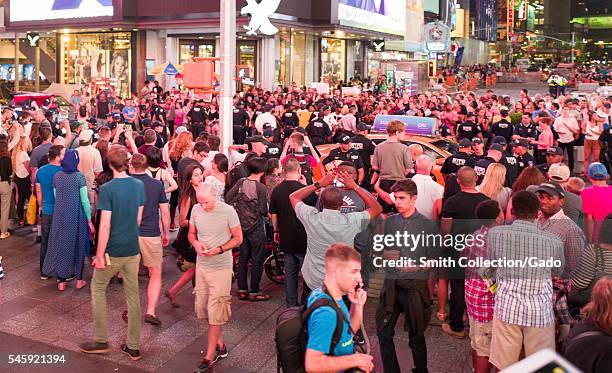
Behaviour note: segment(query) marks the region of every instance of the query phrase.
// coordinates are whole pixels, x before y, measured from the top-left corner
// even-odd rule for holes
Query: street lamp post
[[[233,142],[233,136],[232,125],[233,117],[232,113],[233,105],[233,96],[235,92],[234,68],[235,64],[236,42],[236,1],[220,0],[220,39],[221,75],[220,84],[221,92],[219,100],[221,151],[229,155],[228,148]]]

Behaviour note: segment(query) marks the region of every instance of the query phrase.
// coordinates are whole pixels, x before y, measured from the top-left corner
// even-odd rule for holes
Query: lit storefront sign
[[[263,34],[271,36],[276,34],[279,30],[270,22],[269,17],[275,13],[280,3],[280,0],[263,0],[259,3],[254,0],[247,0],[247,4],[241,10],[241,15],[251,14],[251,16],[249,24],[244,26],[247,31],[247,35],[257,35],[257,31]]]
[[[60,19],[86,18],[114,16],[114,7],[111,0],[10,0],[10,22],[33,21]]]
[[[337,14],[340,25],[375,31],[385,33],[403,36],[405,32],[406,16],[406,0],[383,1],[379,0],[368,1],[346,0],[338,0],[338,10]]]
[[[509,42],[511,38],[514,30],[514,0],[507,0],[507,12],[506,33],[506,37]]]
[[[432,52],[449,52],[450,48],[450,28],[438,20],[425,25],[424,27],[425,47],[427,51]]]
[[[526,20],[527,18],[527,14],[528,0],[519,0],[518,7],[518,19],[521,20]]]

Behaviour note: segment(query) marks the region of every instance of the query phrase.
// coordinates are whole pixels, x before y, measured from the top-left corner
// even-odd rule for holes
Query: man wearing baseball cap
[[[489,165],[493,163],[500,163],[504,153],[503,147],[499,144],[493,144],[489,149],[486,157],[476,162],[473,167],[477,177],[478,177],[477,186],[481,184],[484,178],[484,176]]]
[[[374,143],[371,139],[367,138],[369,127],[363,121],[356,124],[356,135],[351,138],[351,148],[355,150],[359,155],[364,165],[364,181],[361,185],[365,190],[370,190],[371,172],[371,157],[373,156],[376,145]]]
[[[479,125],[475,123],[475,114],[472,112],[466,114],[466,121],[457,125],[456,132],[458,140],[464,139],[471,140],[475,138],[482,138],[482,129]]]
[[[85,176],[88,195],[92,212],[95,212],[94,185],[94,181],[103,170],[102,159],[99,151],[92,146],[94,132],[88,128],[80,132],[78,138],[78,146],[77,151],[79,155],[79,163],[78,168],[81,173]]]
[[[547,149],[546,154],[546,163],[535,166],[542,172],[542,174],[546,176],[549,168],[552,164],[561,163],[563,162],[563,149],[556,146],[552,146]]]
[[[590,242],[598,242],[601,226],[606,216],[612,212],[612,186],[606,185],[610,175],[603,164],[599,162],[594,162],[589,165],[587,176],[593,187],[586,188],[581,194],[585,216],[584,229]]]
[[[565,215],[567,216],[577,224],[581,224],[583,216],[582,207],[582,199],[577,195],[568,191],[567,186],[570,176],[570,172],[569,167],[562,163],[560,164],[554,164],[550,166],[547,176],[547,180],[557,182],[566,191],[565,196],[565,201],[562,207]]]
[[[502,158],[499,163],[503,165],[506,169],[506,173],[505,184],[506,187],[511,187],[518,176],[520,172],[517,158],[513,155],[512,151],[508,149],[508,140],[504,137],[500,136],[496,136],[493,140],[493,144],[498,144],[502,146],[503,150]]]
[[[525,168],[533,166],[536,164],[536,160],[532,155],[528,153],[529,143],[527,139],[521,137],[514,141],[513,151],[516,158],[518,162],[518,167],[519,169],[518,174],[520,174]]]
[[[485,147],[484,143],[482,139],[478,137],[472,139],[471,144],[472,152],[472,156],[475,162],[485,157],[484,148]]]
[[[466,138],[464,138],[459,141],[459,151],[446,158],[441,168],[441,172],[443,175],[456,174],[461,167],[465,166],[474,167],[474,160],[471,154],[471,148],[472,144],[471,141]]]
[[[357,169],[358,177],[357,183],[362,184],[365,175],[364,172],[364,165],[359,154],[353,149],[351,149],[351,137],[345,134],[339,137],[340,146],[332,150],[323,161],[323,164],[327,169],[333,165],[327,166],[334,161],[333,167],[335,167],[342,162],[347,161],[353,163]]]
[[[490,132],[490,138],[493,138],[497,136],[501,136],[505,138],[507,143],[510,141],[513,134],[513,126],[509,116],[509,112],[508,108],[504,106],[505,107],[501,107],[500,113],[502,118],[499,121],[492,124]]]

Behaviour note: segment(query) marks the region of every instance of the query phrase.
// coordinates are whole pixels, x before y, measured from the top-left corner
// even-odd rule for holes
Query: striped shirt
[[[555,235],[563,242],[565,261],[565,268],[561,276],[562,279],[570,279],[571,275],[584,251],[586,244],[586,239],[584,234],[577,224],[566,215],[562,209],[554,215],[547,219],[541,214],[537,222],[538,228],[544,231]]]
[[[534,222],[516,220],[510,225],[495,227],[489,230],[488,245],[490,258],[494,260],[501,260],[505,262],[497,266],[496,275],[498,287],[496,292],[494,314],[497,319],[512,324],[530,327],[544,327],[552,325],[555,319],[553,309],[552,297],[553,293],[552,282],[553,275],[562,272],[564,264],[563,244],[559,238],[552,234],[539,230]],[[548,267],[544,265],[537,265],[536,261],[549,260],[559,261],[560,267]]]
[[[598,273],[598,272],[602,272],[606,275],[612,275],[612,250],[606,249],[600,246],[591,244],[587,248],[582,255],[578,264],[572,274],[572,282],[574,290],[578,290],[585,289],[590,286],[591,282]],[[603,263],[597,263],[597,251],[601,250],[601,252]]]

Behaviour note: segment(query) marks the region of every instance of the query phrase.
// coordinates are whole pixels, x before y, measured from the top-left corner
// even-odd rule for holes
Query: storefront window
[[[215,42],[208,40],[188,40],[181,39],[179,42],[179,64],[183,64],[192,61],[196,57],[214,57],[215,49]]]
[[[305,75],[307,66],[306,61],[306,34],[303,32],[298,32],[293,34],[292,55],[292,83],[295,82],[299,86],[305,85]]]
[[[337,84],[340,80],[344,80],[346,68],[345,64],[346,58],[346,51],[345,40],[326,38],[322,38],[321,43],[321,73],[322,79],[326,79],[330,83]]]
[[[130,91],[132,74],[131,67],[131,33],[97,33],[95,34],[65,34],[61,36],[61,48],[63,55],[61,67],[62,81],[70,84],[87,85],[95,79],[107,82],[120,97],[129,97]]]
[[[280,85],[286,86],[290,84],[292,63],[291,60],[291,32],[283,31],[278,34],[278,46],[279,50],[278,52],[279,58],[276,63],[277,65],[275,70],[276,72],[276,82]]]
[[[364,43],[358,40],[348,40],[348,47],[349,49],[347,59],[347,64],[349,67],[349,72],[347,79],[360,78],[364,78]]]
[[[256,41],[242,41],[237,43],[238,53],[238,61],[237,61],[239,65],[244,65],[248,66],[253,73],[253,78],[256,82],[256,67]]]

